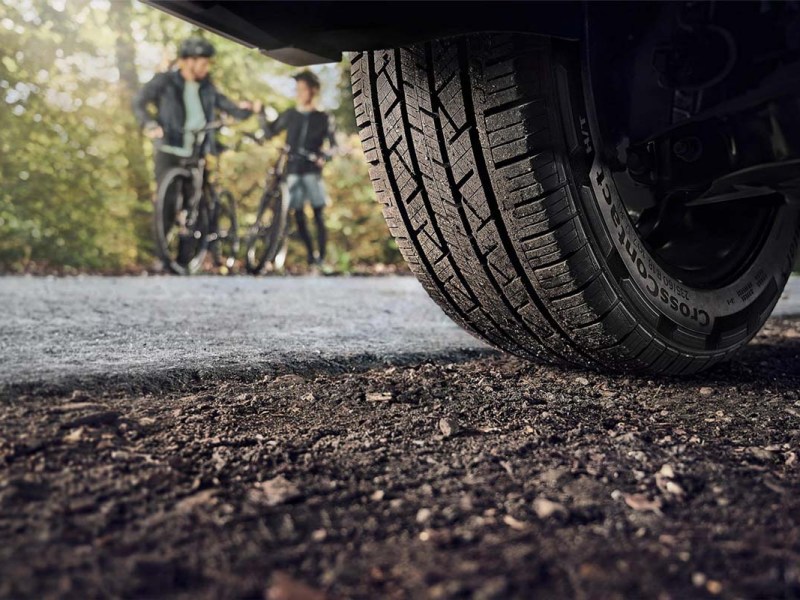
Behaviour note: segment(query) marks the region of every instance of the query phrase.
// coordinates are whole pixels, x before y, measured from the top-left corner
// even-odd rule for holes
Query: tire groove
[[[541,338],[518,313],[506,295],[502,285],[497,280],[488,261],[488,256],[496,250],[496,246],[484,254],[478,245],[464,209],[464,202],[457,202],[457,212],[472,249],[482,266],[487,278],[494,288],[498,297],[508,310],[511,316],[516,318],[517,322],[524,328],[535,342],[562,360],[569,360],[555,350],[547,346]],[[427,63],[428,84],[432,99],[436,99],[438,106],[441,107],[441,103],[432,92],[435,88],[432,49],[431,44],[425,44]],[[441,156],[450,158],[444,134],[441,128],[437,128],[436,132]],[[463,183],[456,183],[451,168],[446,168],[445,171],[451,190],[459,190]],[[471,168],[462,180],[467,181],[474,174]],[[464,129],[470,129],[469,122]],[[486,221],[481,228],[490,222]]]
[[[597,361],[577,345],[550,313],[531,282],[523,275],[522,280],[536,307],[554,330],[559,333],[571,348],[590,365],[597,366]],[[499,208],[483,156],[476,157],[476,164],[482,182],[495,201],[488,201],[491,208],[496,217],[498,228],[502,228],[500,236],[504,244],[511,239],[505,224],[505,220]],[[464,90],[473,90],[469,72],[466,42],[462,39],[459,43],[459,58],[461,62],[461,74],[465,84]],[[526,273],[512,245],[507,251],[515,267],[522,274]],[[475,112],[471,94],[465,93],[465,99],[468,104],[466,108],[467,118],[475,119]],[[473,141],[474,147],[481,148],[480,140],[477,136],[477,129],[474,127],[475,137]],[[473,123],[477,127],[477,122]]]
[[[448,300],[452,310],[458,315],[463,323],[480,337],[493,345],[502,346],[490,333],[484,332],[471,320],[467,319],[464,312],[440,279],[435,276],[436,271],[432,269],[432,265],[418,239],[413,239],[416,236],[412,236],[412,244],[416,247],[416,253],[422,262],[426,264],[432,282],[437,284],[438,290],[442,297]],[[382,121],[378,116],[381,114],[379,100],[375,95],[371,95],[372,107],[376,125],[375,130],[383,156],[383,165],[387,172],[387,178],[395,198],[402,197],[395,181],[389,172],[392,167],[389,159],[390,153],[387,147]],[[408,231],[414,231],[402,202],[396,202],[398,212]],[[368,75],[373,85],[377,82],[377,74],[373,81],[372,74],[374,70],[374,52],[367,53],[368,61]],[[471,290],[461,281],[462,286],[470,294],[468,298],[474,304],[480,307],[480,304],[472,294]],[[392,151],[400,144],[400,140],[392,146]],[[493,319],[487,314],[487,320],[493,323]],[[524,349],[518,349],[525,355]],[[458,276],[454,269],[454,277]]]
[[[455,207],[476,257],[481,255],[476,245],[474,237],[470,234],[469,223],[460,202],[456,202]],[[431,46],[426,44],[425,49],[428,66],[426,70],[428,77],[428,92],[431,98],[436,99],[432,65]],[[408,133],[409,158],[416,172],[420,172],[418,159],[413,141]],[[442,129],[437,127],[436,131],[439,148],[442,158],[449,158],[447,152]],[[445,167],[444,170],[448,179],[448,183],[451,190],[456,190],[467,181],[467,176],[458,186],[453,177],[452,169]],[[395,50],[395,67],[398,79],[402,79],[402,50]],[[402,122],[406,125],[410,123],[405,102],[401,110],[403,114]],[[541,345],[542,343],[534,332],[526,327],[533,340]],[[507,309],[513,320],[515,313],[513,307],[507,304]],[[485,266],[488,278],[497,288],[497,284],[489,274]],[[442,238],[447,246],[447,237],[442,233]],[[517,321],[524,326],[524,321],[517,316]],[[505,333],[506,328],[498,324],[499,329]],[[504,300],[504,295],[498,291],[498,297]],[[430,205],[429,197],[425,205]],[[476,294],[476,301],[480,303],[479,299]],[[524,352],[525,346],[520,345]],[[464,285],[468,285],[465,280]],[[432,219],[436,217],[431,215]]]

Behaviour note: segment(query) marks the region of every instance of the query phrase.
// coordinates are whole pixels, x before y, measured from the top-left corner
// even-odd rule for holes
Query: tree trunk
[[[143,150],[143,137],[131,110],[132,100],[140,85],[135,65],[136,49],[132,34],[131,24],[134,14],[131,0],[121,0],[112,3],[109,12],[109,26],[116,36],[115,49],[116,61],[120,77],[119,93],[120,109],[120,123],[125,128],[123,151],[128,163],[128,181],[137,198],[130,217],[134,220],[138,244],[137,258],[140,264],[148,261],[152,258],[154,250],[151,225],[152,213],[152,200],[151,177]]]

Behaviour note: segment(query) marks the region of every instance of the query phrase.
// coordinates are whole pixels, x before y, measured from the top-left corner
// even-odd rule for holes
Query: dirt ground
[[[17,391],[0,400],[0,597],[151,597],[316,599],[325,598],[799,598],[800,587],[800,322],[773,320],[737,361],[694,379],[652,380],[532,365],[490,352],[433,363],[388,366],[354,362],[347,367],[303,369],[248,380],[199,381],[157,394],[99,387],[56,396]]]

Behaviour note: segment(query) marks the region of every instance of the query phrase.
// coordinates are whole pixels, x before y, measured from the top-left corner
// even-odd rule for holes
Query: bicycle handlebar
[[[324,153],[314,153],[301,149],[296,150],[287,145],[281,146],[281,152],[293,156],[301,157],[313,162],[323,159],[327,160],[331,157]],[[246,137],[254,141],[260,145],[263,145],[267,140],[267,138],[262,136],[261,137],[249,132],[242,132],[242,136]]]
[[[204,126],[200,128],[188,130],[190,134],[197,135],[203,133],[220,129],[225,125],[221,120],[215,120],[208,123]]]

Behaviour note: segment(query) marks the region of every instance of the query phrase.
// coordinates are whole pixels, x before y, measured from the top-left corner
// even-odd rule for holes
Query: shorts
[[[313,208],[322,208],[328,204],[328,197],[320,174],[316,173],[308,173],[306,174],[288,174],[286,184],[284,190],[285,197],[288,197],[289,205],[289,210],[302,210],[307,200]]]

